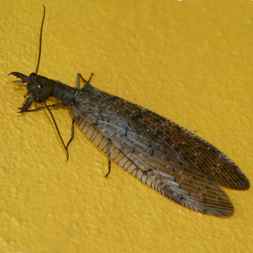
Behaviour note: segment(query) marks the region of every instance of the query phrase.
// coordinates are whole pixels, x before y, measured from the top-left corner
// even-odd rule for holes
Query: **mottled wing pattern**
[[[145,183],[169,198],[187,207],[200,212],[220,216],[230,216],[233,212],[233,207],[227,195],[219,188],[218,184],[238,189],[245,189],[249,187],[249,183],[245,176],[241,173],[238,167],[214,147],[186,130],[156,114],[136,105],[119,98],[111,96],[92,87],[89,96],[89,102],[85,101],[81,93],[77,101],[77,105],[73,107],[75,117],[78,124],[85,134],[99,149],[107,154],[113,161]]]
[[[220,185],[230,188],[240,190],[249,189],[249,181],[234,162],[227,157],[215,147],[196,135],[174,123],[148,110],[140,108],[135,110],[135,119],[130,123],[135,127],[140,125],[142,130],[139,134],[143,133],[146,137],[148,136],[160,144],[160,145],[166,154],[166,150],[173,149],[177,156],[178,163],[184,163],[190,169],[192,173],[199,173],[201,172],[216,182]],[[128,103],[130,111],[134,106]],[[170,159],[170,154],[167,155],[168,159]],[[137,115],[142,115],[141,117]]]
[[[187,130],[181,127],[175,123],[160,116],[148,110],[124,100],[119,99],[114,102],[116,108],[120,108],[117,113],[129,118],[128,123],[129,128],[134,130],[138,136],[141,136],[146,139],[151,140],[148,144],[151,150],[155,150],[158,149],[163,150],[163,156],[167,154],[168,162],[172,157],[172,153],[175,153],[174,161],[178,163],[183,163],[190,169],[192,173],[198,173],[202,172],[220,185],[230,188],[240,190],[244,190],[249,188],[249,182],[245,175],[241,171],[236,164],[215,147],[206,141]]]

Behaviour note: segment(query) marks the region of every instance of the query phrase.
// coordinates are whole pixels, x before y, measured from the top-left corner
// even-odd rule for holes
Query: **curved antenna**
[[[44,24],[46,12],[46,8],[44,4],[43,7],[43,14],[41,24],[40,30],[39,45],[38,56],[37,63],[35,71],[36,74],[38,74],[38,72],[40,64],[41,53],[42,45],[42,37]]]
[[[66,146],[63,139],[63,138],[58,127],[57,123],[51,110],[50,111],[50,107],[54,107],[51,105],[47,105],[45,101],[44,105],[47,110],[48,111],[54,125],[58,135],[66,153],[66,157],[68,161],[69,157],[68,147],[72,140],[74,136],[73,127],[74,122],[72,122],[72,132],[71,137]],[[37,63],[35,71],[36,74],[38,74],[38,70],[39,70],[41,56],[42,46],[42,41],[44,24],[46,13],[46,8],[44,4],[43,6],[43,13],[40,30],[39,43],[38,56]],[[35,110],[31,110],[31,111],[35,111],[39,109],[37,108]],[[40,109],[42,108],[38,108]]]

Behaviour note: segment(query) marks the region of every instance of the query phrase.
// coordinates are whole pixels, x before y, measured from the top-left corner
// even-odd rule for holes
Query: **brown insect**
[[[199,212],[217,216],[230,216],[233,212],[233,207],[228,197],[220,187],[222,186],[238,190],[245,190],[249,188],[249,181],[234,162],[229,159],[215,147],[189,131],[149,110],[118,97],[99,90],[91,84],[92,74],[87,82],[79,73],[77,77],[77,87],[73,88],[60,82],[38,75],[41,50],[42,33],[45,16],[45,7],[41,26],[39,56],[36,71],[28,76],[19,72],[9,73],[20,79],[19,82],[26,84],[28,96],[20,109],[20,113],[46,108],[51,115],[68,157],[68,147],[74,136],[74,124],[76,123],[89,139],[94,143],[97,148],[105,153],[108,158],[109,175],[112,160],[127,171],[138,178],[142,182],[148,185],[162,194],[180,204]],[[72,135],[67,144],[64,143],[50,108],[58,106],[67,106],[73,113]],[[56,97],[61,103],[53,105],[47,105],[48,97]],[[38,108],[30,109],[33,102],[45,105]],[[80,86],[82,80],[85,84],[81,89]]]

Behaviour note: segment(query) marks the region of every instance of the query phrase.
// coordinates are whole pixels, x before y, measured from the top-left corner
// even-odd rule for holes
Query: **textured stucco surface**
[[[108,179],[104,178],[107,163],[106,158],[93,147],[78,129],[73,144],[70,149],[70,160],[66,163],[64,152],[46,112],[17,115],[17,109],[23,102],[24,89],[12,83],[12,79],[6,75],[12,70],[27,73],[34,71],[38,44],[38,36],[43,2],[47,7],[47,15],[40,73],[73,85],[76,73],[80,72],[87,77],[91,71],[95,73],[94,85],[109,92],[145,106],[162,115],[172,119],[202,136],[217,146],[237,162],[249,178],[253,180],[253,112],[253,2],[249,0],[163,1],[148,0],[108,1],[74,1],[60,0],[50,1],[0,0],[0,75],[1,79],[0,102],[0,252],[5,253],[142,252],[253,252],[253,206],[252,189],[246,192],[227,191],[235,206],[235,215],[227,220],[200,215],[169,201],[145,186],[113,164],[111,174]],[[58,109],[55,114],[65,139],[69,136],[71,120],[67,111]]]

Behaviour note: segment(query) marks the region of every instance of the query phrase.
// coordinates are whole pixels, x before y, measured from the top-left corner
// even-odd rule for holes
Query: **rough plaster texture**
[[[100,88],[147,107],[164,116],[172,119],[202,136],[220,148],[238,163],[251,180],[253,179],[253,130],[253,2],[249,0],[163,1],[136,1],[132,0],[124,1],[80,1],[57,0],[53,1],[1,0],[0,17],[0,75],[1,79],[0,100],[0,186],[0,252],[5,253],[141,252],[253,252],[253,205],[252,190],[245,192],[227,191],[235,206],[235,215],[227,220],[200,215],[169,201],[140,183],[114,164],[109,179],[103,177],[107,163],[106,158],[87,141],[81,132],[77,130],[75,140],[70,150],[71,161],[65,162],[65,155],[47,114],[43,112],[19,115],[16,108],[23,103],[24,90],[11,82],[8,72],[18,70],[27,73],[34,71],[38,44],[38,35],[43,3],[48,7],[40,73],[73,85],[76,73],[81,72],[87,77],[91,71],[96,74],[94,84]],[[70,131],[70,113],[58,109],[55,114],[66,140]]]

